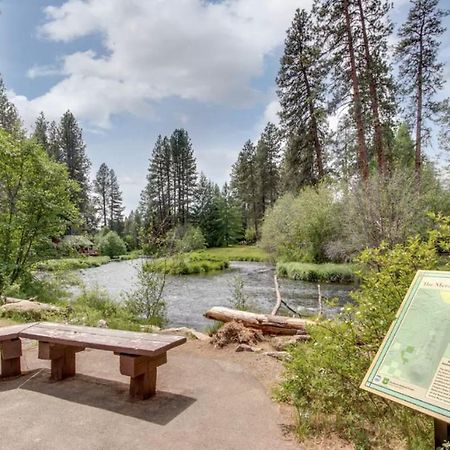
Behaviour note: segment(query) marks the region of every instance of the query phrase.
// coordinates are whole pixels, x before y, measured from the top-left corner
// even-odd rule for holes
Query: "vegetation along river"
[[[250,311],[269,313],[274,306],[276,299],[274,284],[274,267],[265,263],[253,262],[232,262],[229,270],[212,274],[200,275],[167,276],[164,297],[166,301],[169,326],[188,326],[200,330],[212,324],[211,320],[206,319],[202,316],[208,309],[214,306],[231,306],[233,283],[236,276],[241,275],[244,285],[244,293],[248,298]],[[89,289],[98,288],[106,290],[113,299],[120,300],[124,292],[133,290],[136,282],[137,272],[142,260],[133,260],[129,261],[114,262],[98,267],[81,270],[78,272],[83,283]],[[318,307],[318,294],[317,285],[313,283],[283,279],[279,279],[280,290],[283,298],[290,306],[302,314],[309,315],[314,314]],[[353,285],[327,284],[321,284],[322,298],[337,298],[340,306],[349,299],[349,292],[353,289]],[[339,308],[332,308],[324,304],[324,312],[328,314],[336,313]],[[280,314],[290,314],[286,309],[280,308]]]

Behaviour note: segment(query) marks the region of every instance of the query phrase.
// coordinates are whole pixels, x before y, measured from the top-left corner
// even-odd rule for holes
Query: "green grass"
[[[212,248],[201,250],[196,253],[204,255],[211,258],[216,258],[225,260],[230,261],[248,261],[263,262],[269,260],[269,255],[263,250],[257,246],[252,246],[241,245],[237,246],[224,247],[216,248]]]
[[[349,264],[336,264],[332,263],[318,264],[295,262],[289,262],[283,263],[281,262],[277,264],[277,275],[286,278],[311,282],[347,283],[355,282],[357,279],[355,272],[356,266]]]
[[[51,259],[40,261],[34,264],[33,270],[54,271],[62,271],[84,269],[102,266],[100,265],[106,264],[112,261],[124,261],[138,258],[142,256],[142,251],[135,250],[127,254],[116,257],[112,259],[108,256],[82,256],[75,258],[67,258]]]
[[[34,270],[53,271],[64,271],[69,270],[84,269],[92,267],[98,267],[111,261],[110,257],[106,256],[85,256],[87,257],[70,258],[50,259],[39,262],[34,265]]]
[[[49,302],[60,308],[59,311],[21,312],[11,311],[7,311],[0,312],[0,326],[4,326],[10,323],[21,323],[41,321],[48,321],[60,323],[65,323],[88,326],[98,326],[99,320],[106,320],[108,328],[135,331],[142,331],[141,326],[144,326],[151,331],[150,321],[136,319],[126,306],[124,302],[118,302],[110,299],[106,291],[96,290],[86,290],[72,301],[67,299]],[[48,294],[45,298],[50,298],[52,294]]]
[[[208,256],[202,252],[193,252],[174,256],[147,261],[144,266],[147,271],[163,273],[173,275],[186,275],[213,272],[223,270],[229,267],[229,261],[216,257]]]

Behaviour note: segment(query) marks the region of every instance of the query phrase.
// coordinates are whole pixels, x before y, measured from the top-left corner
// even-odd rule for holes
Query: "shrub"
[[[266,214],[262,228],[261,246],[267,251],[280,258],[291,261],[322,262],[327,259],[325,251],[328,243],[333,240],[338,232],[341,214],[340,204],[335,200],[336,194],[332,188],[322,185],[315,188],[310,187],[305,189],[296,197],[291,194],[286,194],[277,201],[272,209]]]
[[[232,295],[231,298],[230,303],[232,307],[239,310],[244,311],[248,310],[248,296],[244,292],[244,283],[243,279],[241,275],[236,275],[233,280],[231,284],[231,291]]]
[[[427,212],[436,209],[433,199],[440,189],[439,185],[428,171],[424,176],[420,193],[417,189],[417,182],[414,172],[405,170],[401,172],[393,172],[387,177],[375,174],[370,177],[366,185],[358,181],[350,184],[343,199],[345,213],[342,218],[342,233],[332,242],[327,244],[326,251],[328,257],[333,260],[349,259],[367,247],[377,248],[383,241],[392,245],[404,242],[410,236],[418,233],[424,234],[429,223],[427,219]],[[445,203],[441,201],[441,207]]]
[[[100,236],[98,239],[98,246],[100,251],[102,255],[106,255],[113,258],[126,253],[126,247],[125,243],[116,232],[110,231],[105,234]]]
[[[188,226],[183,235],[181,239],[177,240],[175,247],[177,252],[188,252],[192,251],[199,250],[206,248],[206,244],[205,239],[199,227]]]
[[[136,289],[126,294],[126,298],[125,305],[127,309],[136,320],[143,319],[148,323],[153,325],[162,326],[167,322],[166,317],[166,304],[163,298],[163,293],[165,285],[165,276],[147,270],[142,265],[138,273],[138,283]]]
[[[377,445],[390,449],[389,442],[399,437],[407,441],[409,448],[414,449],[430,444],[430,433],[432,421],[424,416],[361,390],[359,386],[389,327],[417,270],[418,269],[436,269],[440,263],[437,245],[446,250],[450,249],[450,218],[439,218],[439,228],[430,232],[427,241],[417,237],[408,239],[406,243],[390,247],[384,244],[378,248],[365,250],[356,261],[363,267],[359,273],[361,288],[352,295],[355,304],[346,307],[340,317],[308,326],[312,341],[291,348],[292,361],[287,363],[285,380],[279,393],[282,399],[292,401],[299,413],[300,430],[304,432],[333,431],[354,442],[358,448],[372,448]]]

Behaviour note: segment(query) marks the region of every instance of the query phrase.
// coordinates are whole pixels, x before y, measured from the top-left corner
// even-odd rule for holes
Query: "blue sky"
[[[104,161],[117,172],[128,210],[135,208],[145,181],[147,167],[152,148],[158,134],[170,134],[175,128],[184,127],[189,131],[197,157],[199,169],[216,182],[223,183],[228,179],[230,168],[244,142],[256,138],[268,120],[276,120],[275,78],[286,30],[291,22],[296,7],[310,7],[310,0],[232,0],[208,2],[201,0],[2,0],[0,4],[0,51],[1,71],[9,90],[10,97],[16,104],[26,125],[30,126],[41,109],[51,119],[56,119],[67,109],[71,109],[82,125],[93,174]],[[393,15],[394,22],[401,22],[408,9],[408,1],[398,0]],[[449,50],[444,46],[443,54],[448,60]],[[450,1],[440,1],[443,7]]]

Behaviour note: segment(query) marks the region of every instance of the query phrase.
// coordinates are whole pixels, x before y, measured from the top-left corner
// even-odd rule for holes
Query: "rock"
[[[291,360],[291,356],[288,352],[284,351],[276,351],[272,352],[265,352],[264,355],[269,356],[281,361],[287,361]]]
[[[254,347],[251,346],[247,344],[240,344],[236,347],[235,351],[238,352],[255,352]]]
[[[106,321],[107,320],[101,319],[97,322],[97,327],[102,328],[108,328],[108,325]]]
[[[33,301],[25,300],[18,300],[20,301],[9,302],[0,307],[0,310],[4,312],[8,312],[29,313],[33,314],[38,315],[43,312],[60,312],[61,308],[54,305],[47,304]]]
[[[199,332],[193,329],[190,330],[191,334],[198,340],[202,341],[209,342],[211,338],[207,335],[205,333]]]
[[[141,325],[140,327],[140,331],[143,332],[151,333],[155,333],[160,331],[160,328],[154,325]]]
[[[187,337],[192,337],[198,340],[205,341],[209,341],[210,337],[207,335],[203,333],[197,331],[191,328],[185,327],[180,327],[176,328],[170,328],[159,331],[163,334],[168,334],[181,335]]]
[[[276,351],[286,351],[286,350],[289,346],[297,344],[301,342],[304,342],[310,339],[309,335],[293,335],[295,336],[277,337],[273,338],[272,343],[272,344]]]

